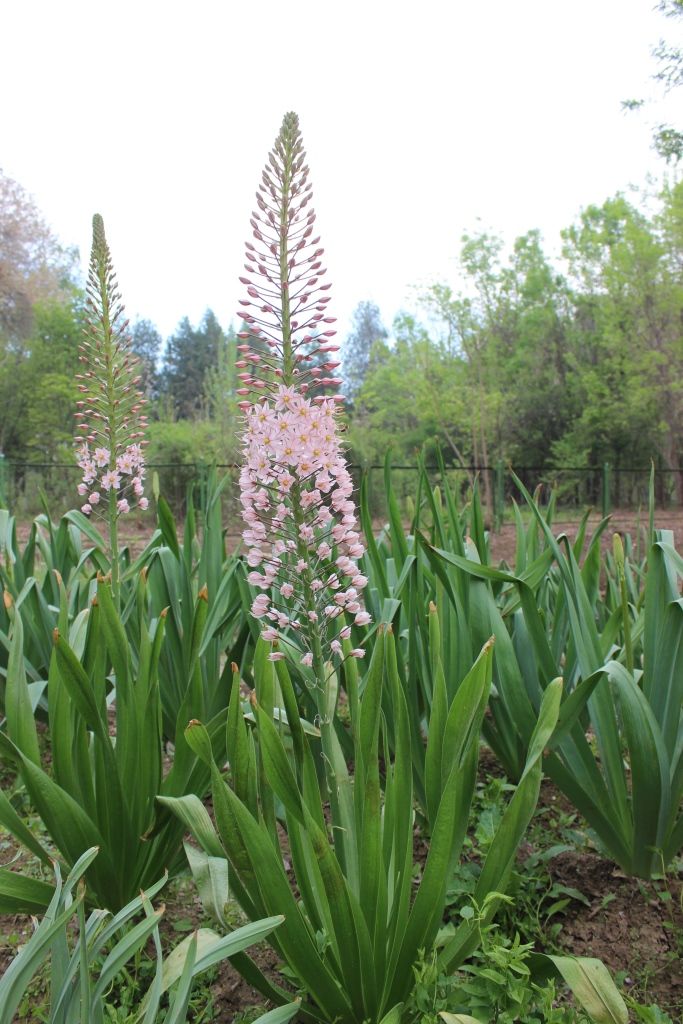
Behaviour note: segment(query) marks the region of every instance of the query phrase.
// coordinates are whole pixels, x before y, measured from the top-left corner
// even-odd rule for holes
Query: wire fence
[[[554,489],[560,507],[579,510],[591,505],[606,515],[614,508],[637,509],[648,505],[651,473],[654,479],[655,502],[658,508],[683,508],[683,470],[674,470],[655,463],[654,468],[613,466],[606,462],[600,466],[514,466],[514,473],[531,492],[540,487],[543,499]],[[45,463],[12,461],[0,456],[0,502],[20,516],[36,514],[46,504],[54,517],[79,504],[76,490],[82,472],[74,463]],[[445,471],[450,485],[460,499],[466,500],[476,478],[492,526],[502,522],[512,500],[523,501],[510,467],[500,462],[493,466],[479,465],[448,466]],[[156,484],[175,512],[183,514],[189,494],[194,493],[197,502],[210,468],[210,464],[199,461],[180,463],[148,463],[148,485],[155,474]],[[385,510],[384,466],[351,464],[350,469],[357,487],[366,476],[368,499],[373,515],[381,516]],[[392,486],[402,508],[407,510],[414,499],[420,466],[397,464],[391,468]],[[215,467],[220,475],[229,474],[233,481],[223,491],[225,517],[238,516],[239,510],[237,481],[239,469],[235,464],[220,464]],[[426,465],[431,485],[438,485],[442,474],[438,465]]]

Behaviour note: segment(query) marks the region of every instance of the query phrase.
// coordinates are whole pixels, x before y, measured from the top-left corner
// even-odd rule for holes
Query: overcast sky
[[[286,110],[298,112],[311,170],[315,205],[342,335],[355,304],[366,298],[378,302],[386,322],[413,301],[414,287],[440,278],[457,286],[456,260],[462,231],[477,229],[477,218],[508,240],[533,227],[541,228],[549,252],[558,248],[558,233],[587,205],[667,172],[650,147],[650,122],[666,119],[665,107],[653,105],[646,115],[621,113],[622,99],[660,94],[649,78],[654,68],[649,48],[663,35],[672,40],[675,25],[653,11],[654,0],[410,0],[310,0],[181,0],[117,0],[3,0],[0,22],[0,166],[31,193],[58,235],[87,261],[92,213],[102,212],[129,317],[146,316],[167,336],[184,314],[195,321],[211,306],[225,325],[235,320],[245,239],[261,170]]]

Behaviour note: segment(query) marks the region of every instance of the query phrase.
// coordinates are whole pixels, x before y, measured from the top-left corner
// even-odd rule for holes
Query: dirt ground
[[[155,524],[153,516],[137,514],[121,518],[119,522],[119,539],[122,546],[128,546],[133,557],[137,556],[144,548],[152,534]],[[647,526],[647,517],[633,510],[614,510],[601,541],[603,548],[611,547],[613,533],[618,532],[622,534],[630,533],[635,541],[639,537],[642,544]],[[490,533],[490,545],[494,563],[505,560],[513,564],[517,533],[510,513],[499,531]],[[673,531],[675,544],[678,549],[683,548],[683,508],[656,511],[655,528]],[[568,517],[559,512],[553,526],[554,535],[565,533],[571,539],[575,538],[579,523],[578,514]],[[227,548],[234,550],[240,543],[239,530],[229,524],[226,535]],[[23,545],[28,538],[30,522],[22,522],[17,525],[18,541]],[[601,520],[601,516],[596,512],[589,517],[589,537]],[[378,533],[383,524],[378,520],[377,525]],[[182,530],[182,521],[178,520],[178,530]]]
[[[638,537],[642,545],[648,525],[647,517],[640,517],[632,510],[616,510],[611,514],[609,524],[601,539],[603,549],[611,548],[613,533],[631,534],[635,543]],[[505,560],[510,564],[514,564],[516,533],[514,523],[507,520],[499,532],[490,533],[490,547],[494,562]],[[675,545],[679,551],[683,544],[683,509],[657,511],[655,518],[655,528],[673,531]],[[578,518],[568,519],[559,514],[552,527],[555,536],[564,532],[572,541],[576,536],[579,524]],[[596,513],[589,516],[589,537],[601,521],[601,516]]]

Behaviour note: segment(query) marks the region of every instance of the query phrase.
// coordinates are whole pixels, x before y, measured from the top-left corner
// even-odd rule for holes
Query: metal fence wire
[[[554,489],[561,507],[576,509],[592,506],[607,514],[614,508],[636,509],[647,505],[652,467],[622,467],[605,463],[600,466],[513,467],[515,474],[531,492],[540,486],[545,498]],[[20,515],[36,514],[46,503],[55,517],[78,505],[76,490],[81,472],[74,463],[47,463],[11,461],[0,455],[0,503]],[[473,481],[477,479],[489,513],[497,523],[501,522],[512,500],[523,500],[510,468],[500,462],[495,465],[449,466],[445,470],[450,486],[465,500]],[[159,489],[176,513],[183,513],[190,492],[198,499],[210,466],[202,462],[150,463],[147,467],[148,491],[152,475],[156,475]],[[658,508],[683,508],[683,472],[654,464],[655,499]],[[384,513],[384,466],[351,464],[349,468],[357,487],[365,474],[371,511],[378,516]],[[396,464],[392,466],[392,486],[400,503],[406,508],[415,495],[419,465]],[[223,491],[226,516],[239,513],[237,483],[239,467],[233,464],[220,464],[215,467],[220,474],[230,474],[235,486],[228,485]],[[442,473],[437,465],[426,467],[432,485],[438,484]]]

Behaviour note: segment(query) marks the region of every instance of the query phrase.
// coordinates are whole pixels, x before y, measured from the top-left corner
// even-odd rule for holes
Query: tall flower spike
[[[86,499],[80,508],[85,515],[97,514],[108,520],[112,587],[113,597],[118,601],[119,566],[117,520],[135,504],[142,509],[147,509],[148,501],[144,494],[144,448],[147,422],[144,412],[145,400],[139,388],[138,360],[131,352],[126,320],[101,216],[96,214],[93,218],[93,238],[86,292],[86,327],[79,354],[84,371],[76,376],[81,397],[77,404],[76,417],[80,434],[76,437],[78,464],[84,474],[77,492]]]
[[[262,591],[252,604],[252,614],[264,621],[263,637],[268,641],[295,642],[304,665],[312,667],[319,684],[324,685],[327,659],[342,652],[342,643],[351,636],[351,623],[362,626],[371,620],[362,605],[361,593],[367,582],[356,562],[365,553],[356,525],[352,485],[337,432],[336,410],[342,396],[315,394],[321,388],[336,388],[342,381],[331,374],[337,369],[334,318],[327,315],[329,284],[324,283],[319,237],[313,237],[315,216],[297,115],[288,113],[262,176],[252,223],[254,242],[246,245],[248,277],[239,278],[248,290],[239,314],[248,327],[240,336],[241,406],[245,413],[244,460],[240,480],[250,583]],[[272,660],[285,656],[280,650],[273,650]],[[352,656],[363,657],[362,649],[353,649]]]

